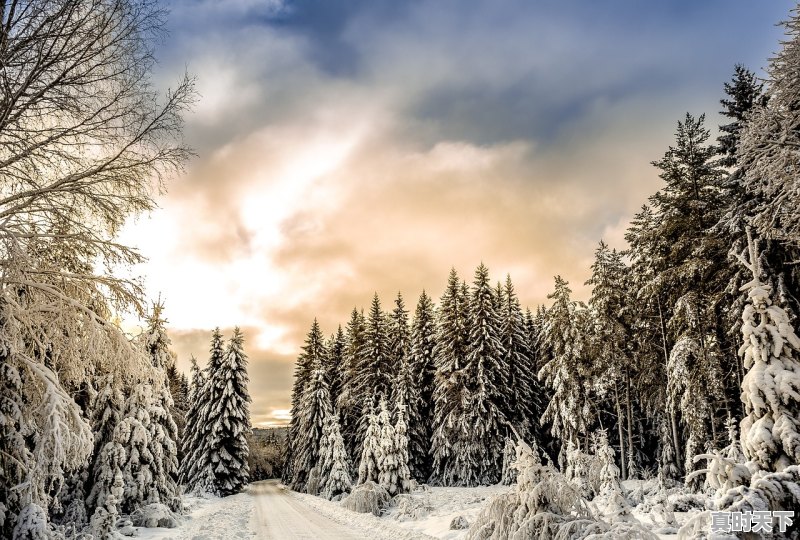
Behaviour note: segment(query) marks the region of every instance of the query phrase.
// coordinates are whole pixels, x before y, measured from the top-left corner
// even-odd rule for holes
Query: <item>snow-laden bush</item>
[[[393,518],[399,521],[419,520],[428,515],[434,508],[428,503],[427,498],[416,497],[410,494],[400,494],[391,499],[390,506],[394,508]]]
[[[391,497],[385,489],[373,481],[367,481],[355,487],[347,498],[343,499],[342,506],[349,510],[360,513],[371,513],[377,516],[380,516],[384,508],[390,503]]]
[[[516,482],[517,474],[517,470],[514,466],[516,455],[515,445],[512,438],[510,436],[506,438],[503,453],[502,471],[501,482],[504,485],[511,485]]]
[[[150,528],[158,527],[169,528],[174,528],[180,526],[180,519],[178,515],[171,511],[169,507],[160,503],[154,503],[142,507],[133,512],[130,516],[134,526]]]
[[[48,540],[51,535],[46,512],[41,506],[31,503],[24,507],[18,516],[16,525],[13,532],[13,538],[16,540]]]
[[[599,482],[599,493],[592,502],[603,517],[613,522],[634,521],[629,503],[624,497],[620,480],[620,471],[615,462],[615,454],[608,442],[605,430],[601,430],[593,435],[593,444],[594,456],[592,462],[596,469],[596,475]]]
[[[469,528],[469,523],[467,519],[462,515],[456,515],[451,521],[449,528],[451,530],[463,530]]]
[[[466,540],[526,540],[535,538],[560,540],[632,538],[650,539],[655,537],[634,520],[618,522],[611,524],[595,517],[578,489],[563,475],[552,467],[542,465],[535,449],[520,441],[517,446],[516,467],[518,471],[517,485],[508,493],[494,498],[481,513],[467,532]]]

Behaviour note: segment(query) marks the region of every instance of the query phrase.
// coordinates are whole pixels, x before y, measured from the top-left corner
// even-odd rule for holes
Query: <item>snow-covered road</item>
[[[276,480],[253,483],[249,491],[255,501],[255,514],[253,520],[253,527],[258,533],[259,538],[274,540],[365,540],[372,538],[351,527],[329,519],[297,498],[290,496]]]

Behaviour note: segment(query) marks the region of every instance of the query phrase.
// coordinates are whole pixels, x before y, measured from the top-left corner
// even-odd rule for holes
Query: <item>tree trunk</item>
[[[614,393],[617,417],[617,421],[620,449],[620,453],[621,475],[623,480],[627,479],[627,469],[626,458],[625,443],[623,429],[623,423],[622,412],[619,399],[619,394],[616,381],[614,387],[615,392]]]
[[[674,409],[670,406],[670,416],[672,436],[676,459],[677,464],[680,469],[680,460],[681,452],[677,426],[676,413]],[[662,340],[662,346],[665,359],[665,366],[668,365],[669,359],[669,355],[667,347],[666,335],[666,331],[660,299],[658,296],[657,301]],[[665,369],[667,384],[669,381],[669,371]]]
[[[626,369],[626,398],[627,420],[628,451],[633,455],[633,440],[632,415],[631,392],[631,386],[629,372]],[[629,470],[629,474],[632,467],[632,465],[629,461],[628,466]]]

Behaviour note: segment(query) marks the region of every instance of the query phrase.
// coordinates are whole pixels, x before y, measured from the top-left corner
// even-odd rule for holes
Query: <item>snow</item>
[[[254,498],[249,492],[251,485],[247,491],[232,496],[221,498],[211,496],[207,498],[193,497],[184,497],[184,502],[190,510],[189,514],[183,517],[183,523],[177,529],[165,528],[138,528],[138,534],[136,538],[143,540],[204,540],[250,538],[256,537],[254,525]]]
[[[404,502],[400,505],[392,504],[382,519],[395,521],[400,527],[431,537],[447,540],[457,540],[465,538],[467,530],[451,530],[450,525],[456,517],[463,516],[471,525],[486,504],[494,497],[508,492],[511,487],[503,485],[467,487],[424,487],[404,496],[411,500],[414,507],[422,510],[417,510],[418,518],[406,511],[411,505]]]

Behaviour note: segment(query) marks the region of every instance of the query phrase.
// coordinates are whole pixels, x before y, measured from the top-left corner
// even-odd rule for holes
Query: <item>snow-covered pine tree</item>
[[[365,396],[358,396],[356,385],[358,381],[357,373],[361,363],[361,355],[364,348],[364,335],[366,322],[363,313],[354,308],[351,313],[350,319],[346,327],[346,342],[344,354],[344,364],[342,368],[341,385],[341,391],[335,403],[336,407],[340,412],[342,435],[349,455],[357,456],[360,451],[356,438],[357,427],[362,415],[362,407]]]
[[[430,474],[431,465],[430,452],[430,445],[432,434],[433,412],[433,389],[436,370],[435,363],[436,323],[433,303],[424,290],[419,298],[412,323],[410,351],[408,358],[408,364],[411,380],[416,382],[417,393],[405,403],[408,411],[409,469],[413,478],[420,483],[426,482]]]
[[[538,376],[551,391],[552,395],[541,420],[552,424],[551,432],[553,436],[560,438],[562,456],[565,449],[565,443],[572,442],[579,447],[579,435],[586,434],[591,421],[590,398],[586,382],[587,371],[584,362],[584,348],[578,311],[583,306],[570,298],[571,292],[567,282],[557,275],[555,281],[555,290],[547,297],[553,300],[553,304],[547,311],[544,325],[541,329],[541,337],[540,342],[544,365],[539,372]]]
[[[766,71],[770,82],[766,94],[768,101],[766,105],[754,107],[741,134],[739,149],[739,163],[746,164],[745,182],[748,193],[760,201],[752,221],[760,238],[781,240],[796,249],[800,247],[800,192],[798,188],[796,165],[800,150],[800,133],[797,129],[800,119],[800,108],[796,105],[800,100],[800,88],[797,83],[800,72],[800,12],[795,9],[791,13],[787,21],[783,22],[786,37],[781,43],[782,49],[771,58]]]
[[[515,466],[516,456],[516,445],[513,438],[510,435],[506,437],[503,453],[503,465],[501,479],[501,483],[504,485],[511,485],[516,482],[517,474],[517,470]]]
[[[721,100],[723,107],[721,113],[732,121],[719,127],[723,134],[718,137],[718,147],[723,155],[722,163],[730,169],[722,182],[725,198],[726,207],[715,230],[730,247],[729,255],[742,252],[747,246],[745,229],[755,216],[772,201],[764,200],[765,192],[748,188],[746,171],[751,164],[739,154],[741,132],[745,125],[747,117],[754,108],[763,108],[768,100],[763,92],[763,85],[754,73],[737,64],[732,80],[724,86],[728,99]],[[792,321],[800,312],[800,273],[796,264],[790,264],[800,258],[800,249],[788,243],[762,236],[759,253],[761,266],[766,273],[763,277],[771,287],[774,303],[786,309]],[[736,351],[741,344],[741,313],[748,301],[747,292],[740,290],[742,285],[752,279],[749,271],[740,265],[729,265],[726,269],[728,283],[721,304],[726,354],[737,357]],[[743,415],[738,398],[739,384],[733,401],[739,405],[731,412],[737,416]],[[739,363],[734,378],[740,383],[745,371]]]
[[[127,418],[117,424],[110,439],[105,444],[98,454],[93,466],[93,480],[92,487],[87,500],[87,505],[92,509],[91,525],[92,533],[95,538],[104,538],[111,537],[111,532],[115,530],[116,523],[124,496],[124,479],[122,470],[128,458],[125,447],[130,442],[131,428],[134,424],[133,419]]]
[[[529,335],[533,330],[533,320],[529,319],[530,329],[526,324],[510,275],[507,275],[505,285],[502,291],[500,307],[498,312],[501,322],[501,337],[504,353],[504,362],[508,367],[508,380],[507,385],[510,396],[505,412],[509,420],[523,439],[540,441],[539,420],[544,409],[540,384],[536,376],[534,357]]]
[[[115,429],[120,422],[122,418],[125,399],[123,395],[121,382],[116,380],[114,376],[109,373],[99,378],[98,383],[99,390],[92,401],[90,421],[94,435],[94,450],[92,459],[88,467],[88,478],[85,490],[90,492],[93,488],[93,479],[97,473],[98,461],[104,446],[113,440]],[[90,515],[94,508],[90,504],[89,509]]]
[[[359,364],[356,374],[355,392],[358,399],[371,394],[377,395],[390,396],[397,371],[397,366],[393,363],[392,352],[390,348],[390,322],[386,313],[382,311],[380,300],[376,292],[372,300],[364,329],[364,341]]]
[[[10,538],[18,515],[22,509],[24,500],[21,491],[13,488],[23,483],[26,471],[24,465],[32,460],[31,452],[26,445],[23,434],[30,429],[29,423],[23,416],[23,397],[22,381],[19,370],[8,362],[9,345],[4,338],[5,332],[0,330],[0,358],[0,377],[0,471],[2,471],[2,480],[0,484],[0,531],[0,537]],[[5,321],[0,320],[0,329]]]
[[[147,384],[137,384],[131,390],[125,404],[123,419],[115,430],[114,437],[115,442],[124,449],[124,460],[121,466],[124,486],[124,493],[119,505],[122,513],[129,514],[138,508],[151,503],[160,502],[157,486],[157,457],[153,452],[154,447],[151,426],[152,420],[150,414],[154,404],[154,400],[151,386]]]
[[[463,438],[463,452],[459,452],[464,467],[455,473],[465,485],[495,484],[499,481],[502,470],[502,455],[505,438],[508,432],[508,402],[513,401],[505,393],[508,388],[508,375],[509,371],[501,338],[501,320],[495,309],[495,294],[490,284],[488,267],[481,263],[476,270],[471,294],[468,324],[469,329],[466,361],[463,369],[469,406],[465,407],[464,415],[458,419],[458,430]]]
[[[407,444],[406,427],[404,417],[405,413],[402,402],[398,402],[398,424],[403,431],[399,438],[391,419],[391,416],[385,399],[381,398],[377,418],[377,424],[380,431],[376,457],[378,472],[378,484],[384,488],[392,496],[409,490],[410,476],[407,465]]]
[[[735,394],[736,381],[724,376],[722,368],[723,354],[718,336],[722,333],[716,311],[717,304],[727,281],[725,260],[729,246],[710,231],[718,221],[725,206],[720,183],[724,174],[718,165],[716,147],[707,143],[711,133],[704,127],[704,115],[696,119],[688,113],[684,120],[678,122],[675,146],[669,148],[662,159],[653,163],[666,185],[650,198],[654,213],[648,240],[656,243],[656,249],[650,249],[651,281],[643,287],[653,291],[652,295],[663,299],[670,345],[668,369],[668,408],[678,410],[688,433],[684,451],[687,472],[692,470],[694,456],[702,451],[709,441],[713,442],[724,420],[716,415],[717,411],[730,411],[732,398]]]
[[[291,486],[296,491],[307,491],[312,470],[320,464],[321,445],[323,438],[323,431],[326,417],[334,414],[331,404],[330,395],[324,367],[324,354],[317,351],[313,361],[310,381],[306,387],[296,407],[296,437],[293,442],[294,446],[292,471],[293,475]],[[312,333],[309,337],[309,341],[312,345],[317,339],[321,340],[322,336],[317,327],[317,332],[312,327]]]
[[[785,311],[772,303],[770,287],[761,281],[762,270],[759,265],[760,259],[755,241],[749,237],[748,260],[740,256],[740,261],[751,271],[753,279],[742,287],[747,291],[750,301],[742,313],[742,334],[744,342],[740,350],[747,373],[742,381],[742,398],[746,415],[741,424],[742,449],[746,458],[754,462],[761,471],[780,472],[792,465],[800,465],[800,341],[793,328]]]
[[[352,480],[349,472],[350,465],[339,427],[339,416],[338,411],[333,411],[333,413],[327,416],[324,421],[322,442],[320,450],[320,495],[329,500],[339,495],[349,493],[352,487]]]
[[[220,399],[219,392],[212,391],[211,380],[214,373],[219,373],[223,362],[224,352],[223,338],[219,328],[215,328],[212,334],[209,361],[205,369],[205,373],[200,391],[200,405],[194,438],[189,441],[189,452],[184,458],[187,464],[185,478],[187,492],[214,492],[214,466],[211,461],[211,450],[212,408],[215,401]]]
[[[210,371],[207,386],[210,399],[204,421],[209,422],[209,440],[206,449],[206,460],[212,473],[210,491],[220,496],[227,496],[240,492],[249,482],[248,448],[247,437],[250,432],[249,408],[250,398],[248,390],[247,359],[243,349],[244,337],[239,328],[235,327],[221,361],[216,370]]]
[[[587,352],[592,358],[592,385],[599,395],[613,402],[620,448],[620,457],[622,477],[629,478],[628,455],[633,448],[631,378],[635,373],[634,358],[629,347],[631,336],[626,312],[628,303],[627,270],[620,254],[602,241],[595,252],[595,260],[592,265],[592,276],[585,284],[593,287],[589,303],[591,322],[587,339]]]
[[[283,481],[299,492],[304,490],[309,469],[295,471],[294,467],[297,460],[300,441],[304,431],[307,427],[301,409],[305,405],[304,398],[312,383],[313,371],[327,365],[327,350],[325,346],[323,335],[317,320],[314,319],[304,345],[296,363],[291,401],[291,418],[287,441],[286,464]]]
[[[182,459],[179,466],[178,477],[179,484],[187,484],[192,466],[191,459],[197,459],[200,454],[203,441],[203,427],[200,423],[202,419],[202,412],[205,402],[205,377],[202,370],[198,366],[196,358],[191,356],[191,383],[188,398],[189,408],[186,415],[186,423],[182,437],[180,447]]]
[[[400,372],[408,362],[408,357],[411,346],[411,330],[408,325],[408,313],[402,293],[397,292],[397,297],[394,302],[394,308],[388,317],[387,326],[389,353],[389,364],[392,368],[394,372],[394,381],[399,380]],[[386,395],[394,402],[398,402],[398,397],[393,393],[397,391],[397,386],[393,384],[392,393]],[[407,396],[402,396],[406,403],[408,403]]]
[[[463,402],[462,397],[464,385],[462,371],[465,364],[467,348],[467,328],[468,300],[455,269],[451,269],[445,291],[441,299],[437,318],[435,355],[436,369],[433,396],[434,411],[433,420],[433,433],[431,443],[432,469],[430,482],[439,485],[450,485],[454,480],[454,460],[457,459],[453,446],[459,435],[456,429],[456,420],[463,415]]]
[[[153,455],[154,477],[158,498],[150,502],[159,502],[168,506],[172,511],[178,511],[181,505],[179,488],[177,482],[178,469],[177,452],[178,430],[171,413],[174,404],[167,377],[167,367],[174,363],[169,347],[171,343],[166,331],[166,320],[162,318],[163,304],[159,301],[153,305],[152,311],[148,319],[148,327],[139,339],[147,353],[152,365],[152,401],[150,405],[150,451]]]
[[[345,359],[346,345],[346,337],[340,324],[335,334],[330,337],[326,346],[328,352],[326,370],[326,377],[329,383],[331,399],[333,404],[337,403],[338,398],[342,390],[342,385],[346,363]]]
[[[368,481],[378,482],[379,472],[378,459],[379,459],[381,439],[381,426],[377,415],[374,410],[373,400],[370,399],[365,402],[363,409],[368,419],[367,429],[361,449],[358,470],[358,484],[362,484]]]

